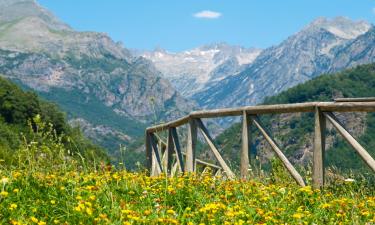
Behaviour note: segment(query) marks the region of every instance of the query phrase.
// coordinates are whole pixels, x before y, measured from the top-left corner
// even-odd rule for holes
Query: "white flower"
[[[286,190],[284,187],[282,188],[281,188],[277,191],[280,192],[278,193],[285,194]]]
[[[343,181],[348,182],[355,182],[355,180],[351,178],[347,178]]]
[[[5,177],[4,176],[1,180],[1,181],[3,184],[4,185],[9,182],[9,178]]]

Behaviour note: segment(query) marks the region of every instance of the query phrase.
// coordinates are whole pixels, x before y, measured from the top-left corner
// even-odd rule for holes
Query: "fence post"
[[[248,178],[249,168],[249,153],[251,140],[251,136],[249,136],[249,129],[250,121],[246,112],[247,111],[243,111],[242,122],[242,143],[241,158],[240,171],[241,177],[242,179],[246,179]]]
[[[145,141],[146,157],[146,167],[151,175],[152,172],[152,159],[153,161],[152,155],[151,138],[149,133],[146,130],[145,135]]]
[[[324,177],[325,175],[324,170],[325,148],[325,136],[326,120],[320,109],[321,108],[316,107],[315,110],[315,128],[314,135],[313,158],[313,172],[312,174],[313,188],[320,188],[324,186]]]
[[[195,157],[196,151],[195,153],[196,148],[197,134],[197,125],[194,119],[190,119],[189,121],[187,141],[186,161],[185,167],[186,165],[186,172],[195,172]]]

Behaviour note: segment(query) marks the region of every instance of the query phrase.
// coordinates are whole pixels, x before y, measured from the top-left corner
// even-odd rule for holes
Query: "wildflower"
[[[355,180],[351,178],[347,178],[343,181],[350,183],[353,182],[355,182]]]
[[[326,209],[327,208],[331,207],[331,204],[327,203],[325,203],[321,205],[320,208]]]
[[[167,209],[167,214],[173,214],[171,215],[175,214],[175,211],[171,209],[169,209],[168,211]]]
[[[144,212],[144,216],[145,215],[147,216],[151,214],[151,210],[145,210]]]
[[[4,176],[1,180],[2,184],[4,185],[9,182],[9,178],[5,177]]]
[[[5,197],[6,197],[10,194],[9,193],[5,191],[1,191],[0,194],[0,196]]]
[[[313,194],[313,192],[311,186],[306,186],[299,189],[300,193],[301,192],[307,193],[309,195]]]
[[[278,193],[285,194],[286,190],[284,187],[282,188],[281,188],[277,191],[280,192]]]
[[[19,189],[17,188],[13,190],[14,193],[18,193],[19,191]]]
[[[296,219],[301,219],[304,215],[301,213],[296,213],[291,216]]]
[[[39,220],[37,218],[33,217],[30,218],[32,222],[37,223],[38,223]]]
[[[46,222],[42,221],[40,221],[39,220],[38,225],[46,225]]]
[[[11,210],[13,210],[17,208],[17,204],[12,203],[9,208]]]
[[[56,201],[55,200],[51,200],[50,202],[52,205],[56,204]]]
[[[93,212],[91,208],[86,208],[86,212],[88,215],[92,215]]]

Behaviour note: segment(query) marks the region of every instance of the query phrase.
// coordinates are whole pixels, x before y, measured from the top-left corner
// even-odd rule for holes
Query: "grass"
[[[328,169],[327,173],[330,183],[324,190],[313,190],[309,185],[302,188],[295,184],[279,161],[272,160],[270,174],[265,174],[263,170],[254,168],[251,172],[253,180],[226,180],[221,177],[212,177],[211,173],[195,174],[183,174],[177,177],[167,177],[163,175],[156,177],[149,177],[140,167],[138,172],[129,172],[106,164],[84,152],[72,152],[61,142],[63,134],[58,135],[50,124],[46,124],[39,120],[34,120],[36,127],[33,137],[29,140],[25,137],[21,146],[10,158],[11,163],[0,158],[0,224],[33,224],[37,225],[58,224],[208,224],[375,224],[375,192],[374,183],[368,179],[361,177],[345,180],[338,178]],[[307,184],[311,182],[310,174],[306,170]]]
[[[150,177],[143,173],[130,173],[123,170],[116,170],[111,167],[102,166],[97,170],[47,170],[34,168],[33,172],[28,169],[4,169],[0,171],[1,182],[0,205],[0,224],[7,224],[160,224],[314,224],[375,224],[375,200],[373,187],[367,187],[358,181],[342,182],[323,190],[312,190],[310,186],[300,188],[292,182],[279,182],[275,183],[268,180],[261,182],[256,180],[244,181],[239,180],[231,181],[215,178],[209,175],[198,176],[190,174],[174,178],[168,178],[164,176]]]

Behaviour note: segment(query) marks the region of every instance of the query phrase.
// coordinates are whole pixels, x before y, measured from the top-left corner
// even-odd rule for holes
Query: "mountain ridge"
[[[281,91],[300,83],[327,72],[335,72],[346,68],[346,67],[339,68],[335,71],[331,69],[338,48],[342,47],[354,40],[361,37],[372,30],[370,25],[361,21],[354,22],[342,17],[330,20],[318,19],[307,26],[299,32],[291,36],[278,45],[263,50],[255,60],[239,73],[229,76],[201,92],[196,93],[192,98],[198,102],[200,106],[207,108],[231,107],[245,105],[253,105],[261,102],[266,96],[275,95]],[[353,39],[347,39],[337,35],[322,27],[326,27],[330,24],[339,27],[344,27],[348,31],[348,27],[353,27],[353,31],[348,32],[350,37],[354,37],[353,34],[359,35]],[[363,63],[369,63],[373,59],[369,58],[370,61],[363,61]]]

